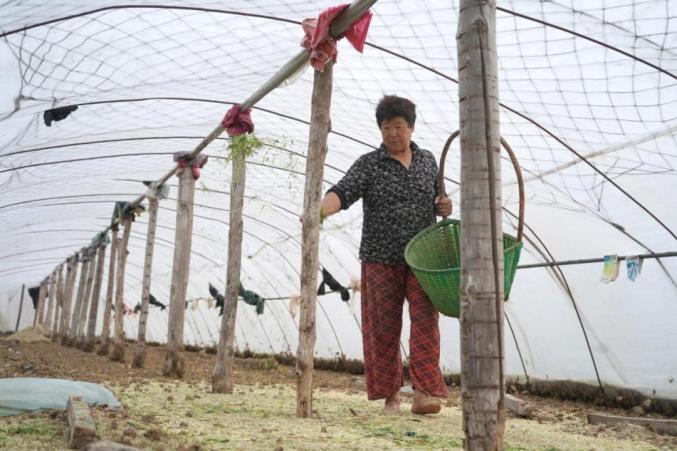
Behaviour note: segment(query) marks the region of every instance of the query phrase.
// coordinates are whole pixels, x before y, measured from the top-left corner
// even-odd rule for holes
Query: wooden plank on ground
[[[510,394],[505,394],[505,405],[507,409],[518,415],[523,417],[527,417],[531,415],[534,411],[534,407],[527,402],[520,399]]]
[[[94,421],[91,415],[89,407],[82,397],[73,395],[69,397],[67,407],[67,419],[69,427],[69,446],[78,449],[84,448],[88,444],[96,440],[96,429]]]
[[[598,413],[588,413],[587,418],[589,424],[612,424],[627,423],[646,426],[655,431],[655,432],[664,433],[672,435],[677,435],[677,420],[671,419],[639,418],[641,417],[626,417],[610,415]]]

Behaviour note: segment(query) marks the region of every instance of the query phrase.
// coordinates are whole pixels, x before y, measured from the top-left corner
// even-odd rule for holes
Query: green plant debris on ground
[[[314,418],[306,419],[296,417],[296,393],[293,385],[236,386],[233,394],[212,394],[208,383],[191,383],[161,380],[147,380],[126,385],[109,385],[125,408],[117,410],[93,409],[99,438],[117,441],[147,449],[177,449],[195,444],[202,449],[259,449],[270,450],[279,447],[296,450],[337,449],[369,450],[396,449],[433,450],[462,449],[461,409],[446,406],[438,416],[420,416],[409,413],[410,404],[403,402],[402,411],[395,415],[382,415],[381,402],[369,402],[360,394],[349,394],[334,390],[314,390]],[[508,418],[506,430],[506,450],[647,450],[656,448],[647,443],[590,436],[567,432],[565,424],[541,424],[532,420]],[[61,415],[31,414],[34,416],[8,417],[0,420],[0,442],[12,449],[68,449],[65,437],[66,425]]]

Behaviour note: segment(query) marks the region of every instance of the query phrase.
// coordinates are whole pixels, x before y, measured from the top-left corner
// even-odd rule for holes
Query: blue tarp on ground
[[[59,409],[66,409],[68,398],[72,395],[80,396],[90,405],[106,405],[110,407],[120,407],[120,403],[108,389],[99,384],[60,379],[23,377],[16,378],[0,378],[0,416],[17,415],[29,411]]]

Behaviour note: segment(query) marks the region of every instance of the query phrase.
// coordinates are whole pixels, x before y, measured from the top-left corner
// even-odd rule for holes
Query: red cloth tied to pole
[[[336,62],[338,51],[336,47],[336,40],[329,35],[329,28],[332,22],[349,4],[342,4],[327,9],[320,14],[316,20],[311,18],[302,20],[302,25],[305,35],[300,45],[308,50],[311,54],[310,62],[314,69],[321,71],[329,60]],[[371,11],[368,10],[357,20],[353,23],[339,39],[345,36],[352,45],[358,52],[362,53],[372,15]]]
[[[200,176],[200,170],[206,163],[208,159],[207,155],[198,154],[194,159],[190,160],[188,158],[191,152],[175,152],[173,156],[174,161],[178,163],[178,168],[177,175],[181,175],[186,167],[190,166],[193,177],[197,180]]]
[[[251,107],[243,111],[240,108],[240,104],[235,104],[227,112],[221,123],[230,137],[237,136],[246,133],[251,133],[254,129],[254,125],[251,116]]]

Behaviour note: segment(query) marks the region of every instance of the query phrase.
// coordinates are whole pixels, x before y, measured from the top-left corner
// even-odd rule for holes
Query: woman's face
[[[401,115],[394,118],[382,121],[380,127],[383,142],[391,153],[394,155],[405,153],[409,150],[410,147],[411,137],[415,127],[410,127],[406,120]]]

